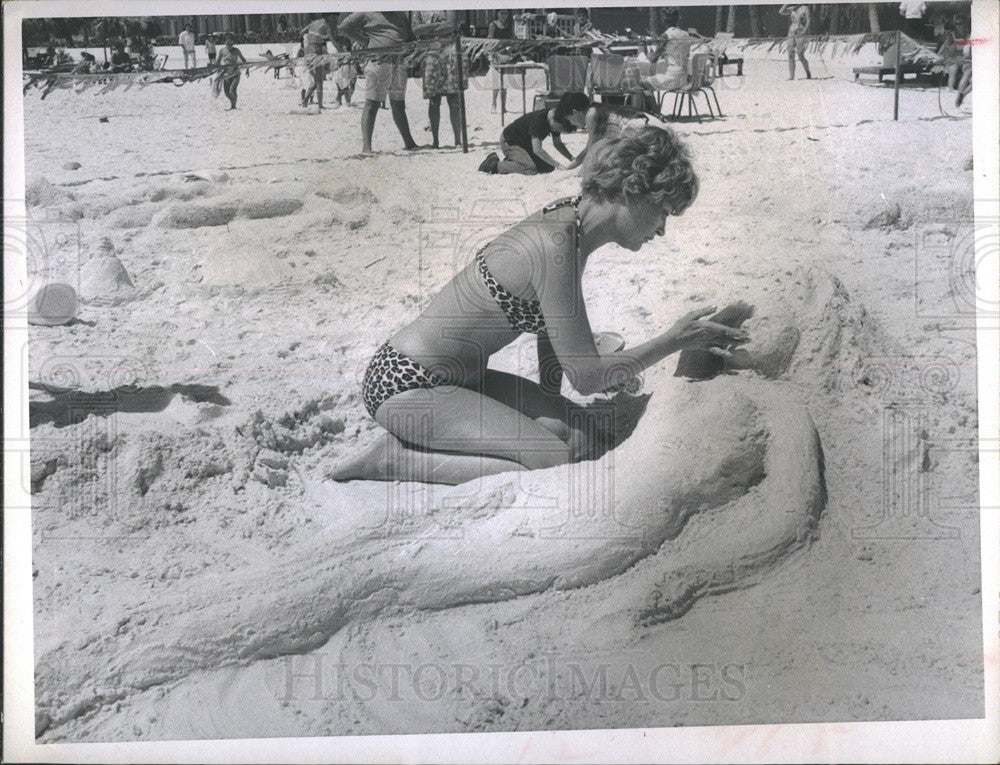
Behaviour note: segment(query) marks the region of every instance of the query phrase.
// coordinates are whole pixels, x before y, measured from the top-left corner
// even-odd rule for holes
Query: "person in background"
[[[543,149],[542,141],[551,136],[553,146],[566,158],[572,162],[574,158],[561,140],[562,132],[572,132],[585,126],[586,113],[590,107],[590,101],[584,93],[572,92],[563,95],[556,107],[540,109],[521,116],[509,124],[502,133],[501,143],[504,159],[500,161],[496,154],[491,154],[480,168],[485,172],[504,174],[516,174],[531,175],[551,172],[557,168],[565,168]]]
[[[899,12],[904,18],[903,32],[908,36],[917,40],[922,35],[923,17],[926,11],[926,3],[919,0],[907,0],[900,3]]]
[[[423,66],[423,97],[428,100],[428,112],[433,148],[439,148],[439,136],[441,103],[442,95],[447,99],[450,121],[453,131],[456,148],[461,142],[461,116],[459,100],[459,92],[468,88],[468,66],[463,67],[461,82],[458,75],[458,59],[452,37],[456,30],[458,22],[458,14],[454,11],[415,11],[412,16],[413,32],[418,40],[436,40],[437,44],[427,51]]]
[[[237,90],[241,75],[240,69],[234,67],[232,70],[221,72],[216,81],[216,95],[219,83],[230,103],[229,110],[235,110],[237,101]],[[218,51],[216,63],[220,66],[232,65],[247,62],[240,50],[234,46],[232,36],[227,36],[222,49]]]
[[[196,39],[190,25],[186,25],[178,37],[178,43],[182,50],[185,69],[192,67],[197,69],[195,44]]]
[[[666,28],[660,40],[647,56],[651,66],[649,75],[642,76],[642,82],[646,87],[644,109],[652,113],[659,112],[659,107],[651,90],[675,90],[683,87],[687,84],[689,67],[688,62],[691,45],[676,41],[690,40],[691,35],[679,26],[679,12],[675,9],[666,9],[662,15]]]
[[[558,19],[558,15],[556,11],[552,11],[547,14],[545,18],[545,25],[543,33],[543,36],[548,37],[557,38],[562,36],[562,33],[557,24]]]
[[[207,61],[207,65],[213,65],[215,62],[217,51],[214,35],[210,33],[205,36],[204,44]]]
[[[126,51],[124,44],[120,41],[116,41],[112,53],[110,64],[110,71],[115,72],[129,72],[133,70],[132,59]]]
[[[578,8],[576,12],[574,27],[574,36],[579,37],[591,32],[594,28],[590,20],[589,11],[585,8]]]
[[[85,51],[81,52],[81,60],[71,71],[71,73],[92,73],[96,71],[97,67],[95,56]]]
[[[419,148],[411,135],[405,109],[405,94],[407,78],[405,65],[397,58],[387,61],[370,60],[364,65],[365,89],[365,103],[361,117],[362,139],[362,154],[372,154],[372,139],[377,113],[383,101],[388,97],[394,122],[404,142],[405,149],[414,150]],[[407,42],[412,34],[406,12],[353,12],[339,23],[338,32],[348,39],[367,49],[387,48]]]
[[[321,17],[313,21],[302,30],[303,39],[302,43],[306,56],[322,56],[327,54],[327,41],[332,39],[330,27],[325,18]],[[327,64],[317,63],[310,67],[311,82],[301,105],[305,106],[311,101],[314,94],[319,111],[323,110],[323,86],[328,70]]]
[[[796,57],[801,61],[807,79],[811,79],[811,73],[804,53],[806,45],[806,41],[802,39],[807,33],[810,22],[810,14],[808,4],[783,4],[779,10],[779,14],[789,16],[789,29],[787,34],[788,42],[788,52],[789,80],[795,80]]]
[[[498,95],[501,99],[501,108],[506,112],[506,92],[500,88],[500,75],[495,66],[510,63],[514,58],[508,53],[495,53],[490,55],[491,71],[492,101],[492,111],[496,114]],[[511,11],[507,9],[502,9],[497,11],[494,19],[490,22],[487,35],[488,39],[496,39],[505,40],[514,39],[513,20]]]

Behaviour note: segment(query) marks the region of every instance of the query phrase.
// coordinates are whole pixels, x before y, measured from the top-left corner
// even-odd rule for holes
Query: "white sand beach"
[[[938,89],[905,87],[893,122],[891,88],[853,83],[850,68],[873,57],[811,59],[814,79],[789,82],[781,53],[748,52],[745,75],[715,82],[724,119],[672,124],[693,150],[701,187],[695,204],[637,254],[611,244],[593,254],[583,283],[591,324],[637,345],[699,306],[749,302],[751,348],[777,350],[767,374],[745,371],[697,384],[674,376],[675,357],[648,371],[639,396],[646,411],[619,448],[594,463],[493,477],[458,487],[330,482],[323,474],[381,433],[360,402],[360,380],[371,354],[503,228],[579,187],[579,175],[493,176],[475,171],[500,138],[487,78],[474,79],[467,95],[470,150],[404,151],[387,109],[377,116],[374,157],[360,158],[360,90],[355,105],[303,114],[293,81],[257,71],[242,79],[238,110],[227,112],[206,83],[25,97],[26,196],[34,239],[33,289],[48,281],[71,284],[82,301],[76,322],[29,328],[37,729],[39,743],[958,718],[983,716],[976,377],[972,124]],[[491,361],[498,369],[536,375],[534,341],[525,336]],[[409,81],[409,120],[418,143],[430,143],[419,80]],[[583,149],[586,136],[568,135],[570,151]],[[273,46],[243,45],[248,59]]]

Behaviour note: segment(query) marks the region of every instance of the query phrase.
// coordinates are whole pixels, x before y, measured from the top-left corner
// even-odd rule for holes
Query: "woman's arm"
[[[534,249],[533,257],[543,259],[535,268],[543,276],[534,286],[541,303],[541,309],[556,357],[575,390],[584,395],[591,395],[626,383],[666,357],[682,349],[723,347],[746,341],[746,331],[702,320],[716,310],[712,306],[687,313],[669,329],[656,337],[635,347],[600,356],[597,352],[583,297],[579,267],[571,245],[567,243],[558,254],[542,244],[552,239],[546,237]],[[567,226],[567,242],[573,242],[573,231]]]
[[[782,5],[778,12],[782,15],[791,15],[791,7],[794,7],[795,4],[786,4],[788,3]]]

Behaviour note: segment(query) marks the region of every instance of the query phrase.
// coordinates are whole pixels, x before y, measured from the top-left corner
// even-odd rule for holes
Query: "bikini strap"
[[[568,205],[576,206],[580,199],[579,195],[576,196],[566,197],[555,201],[545,206],[542,210],[543,214],[548,213]]]
[[[563,198],[549,204],[542,209],[543,215],[568,205],[574,207],[574,226],[575,246],[578,254],[579,250],[580,226],[580,220],[578,206],[581,199],[581,195],[577,195]]]

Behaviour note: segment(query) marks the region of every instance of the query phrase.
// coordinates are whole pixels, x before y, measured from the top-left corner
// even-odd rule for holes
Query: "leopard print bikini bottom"
[[[372,418],[380,405],[396,394],[419,388],[433,388],[443,384],[443,380],[439,375],[429,372],[421,365],[395,350],[387,341],[380,347],[371,360],[365,372],[362,388],[362,398],[367,411]]]

